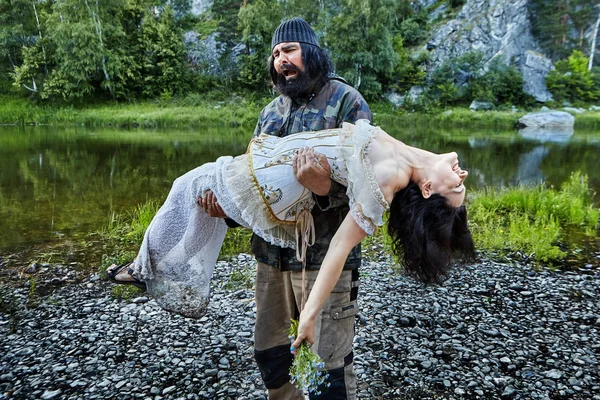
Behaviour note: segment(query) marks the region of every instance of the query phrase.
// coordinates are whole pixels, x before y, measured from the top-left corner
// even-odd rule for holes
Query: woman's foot
[[[128,284],[133,285],[141,289],[146,289],[146,284],[142,281],[137,278],[133,275],[133,262],[129,262],[121,265],[113,264],[106,270],[106,274],[109,280],[117,284]]]

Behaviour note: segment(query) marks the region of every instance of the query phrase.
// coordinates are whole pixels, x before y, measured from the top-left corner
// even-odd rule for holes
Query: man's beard
[[[288,79],[286,77],[283,73],[277,73],[277,79],[275,85],[276,88],[279,93],[294,99],[306,97],[309,97],[314,86],[314,80],[306,71],[300,71],[296,66],[290,65],[285,69],[297,71],[295,77]]]

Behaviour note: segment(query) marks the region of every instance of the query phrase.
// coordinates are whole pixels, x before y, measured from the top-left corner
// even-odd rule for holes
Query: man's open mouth
[[[282,71],[283,75],[287,78],[294,77],[296,76],[298,72],[295,70],[289,69],[287,69]]]

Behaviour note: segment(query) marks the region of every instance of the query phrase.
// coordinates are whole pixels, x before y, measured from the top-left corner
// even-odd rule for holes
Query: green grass
[[[520,254],[522,258],[531,260],[539,264],[553,264],[564,259],[568,251],[572,251],[576,245],[573,238],[582,235],[591,237],[596,235],[600,212],[593,205],[587,177],[574,172],[568,181],[563,184],[560,190],[543,186],[510,188],[502,190],[494,189],[483,190],[473,194],[468,206],[470,224],[477,249],[485,253],[494,253],[501,256],[512,254]],[[568,229],[569,235],[564,234]]]
[[[192,95],[186,98],[167,101],[146,101],[126,103],[109,102],[100,104],[93,104],[77,106],[33,103],[26,99],[0,96],[0,124],[34,125],[73,125],[134,127],[139,126],[148,128],[161,127],[196,127],[210,125],[245,126],[254,126],[262,107],[268,103],[268,99],[243,99],[234,95],[229,100],[212,101],[204,99],[200,96]]]
[[[21,125],[36,124],[135,127],[139,126],[147,128],[166,127],[238,126],[251,127],[255,125],[260,111],[271,99],[267,96],[243,95],[223,93],[193,93],[181,98],[164,99],[128,102],[96,101],[75,105],[44,103],[35,103],[25,98],[6,95],[0,96],[0,124],[14,124]],[[513,112],[508,109],[501,107],[493,111],[483,111],[473,112],[466,107],[458,107],[410,112],[395,107],[385,101],[369,102],[377,123],[378,116],[389,115],[395,116],[408,125],[420,126],[475,127],[498,127],[511,128],[515,127],[520,117],[537,109]],[[576,128],[593,128],[600,127],[600,113],[596,111],[588,111],[583,114],[576,114]]]

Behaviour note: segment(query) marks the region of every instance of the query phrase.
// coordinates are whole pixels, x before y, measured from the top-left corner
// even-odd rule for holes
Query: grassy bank
[[[467,108],[454,108],[443,110],[442,109],[418,112],[407,112],[403,110],[396,109],[386,104],[373,104],[372,108],[375,114],[375,119],[379,115],[392,116],[404,125],[421,127],[426,126],[442,126],[447,128],[456,127],[462,127],[483,128],[490,127],[506,129],[514,129],[517,125],[519,119],[530,112],[537,112],[539,109],[512,111],[506,110],[479,111],[475,112]],[[571,114],[575,116],[575,128],[600,128],[600,112],[596,111],[586,111],[585,113],[579,114]],[[560,111],[560,107],[556,110]]]
[[[254,126],[260,111],[271,99],[267,97],[252,98],[234,95],[226,97],[210,95],[194,94],[186,97],[142,102],[122,103],[106,102],[102,103],[84,104],[77,106],[33,103],[26,99],[0,95],[0,124],[33,125],[68,125],[142,127],[193,127],[208,125]],[[475,112],[465,108],[439,109],[415,112],[409,112],[394,107],[388,103],[372,103],[371,107],[375,115],[375,122],[382,117],[393,117],[408,126],[485,127],[514,128],[519,118],[525,115],[527,111],[496,110]],[[589,111],[582,114],[576,114],[576,128],[600,128],[600,113],[596,111]]]
[[[94,104],[78,106],[62,106],[30,103],[29,100],[0,97],[0,124],[33,125],[68,125],[142,127],[194,127],[206,125],[254,126],[260,111],[268,99],[257,101],[235,97],[225,101],[211,101],[198,96],[190,96],[182,100],[154,101],[127,103],[114,103]]]
[[[582,247],[589,243],[594,247],[599,225],[599,210],[593,207],[591,190],[589,189],[587,177],[575,172],[559,189],[544,186],[508,188],[503,190],[483,190],[475,193],[469,204],[471,228],[478,248],[487,253],[502,257],[517,255],[518,261],[531,261],[537,264],[556,265],[580,252]]]

